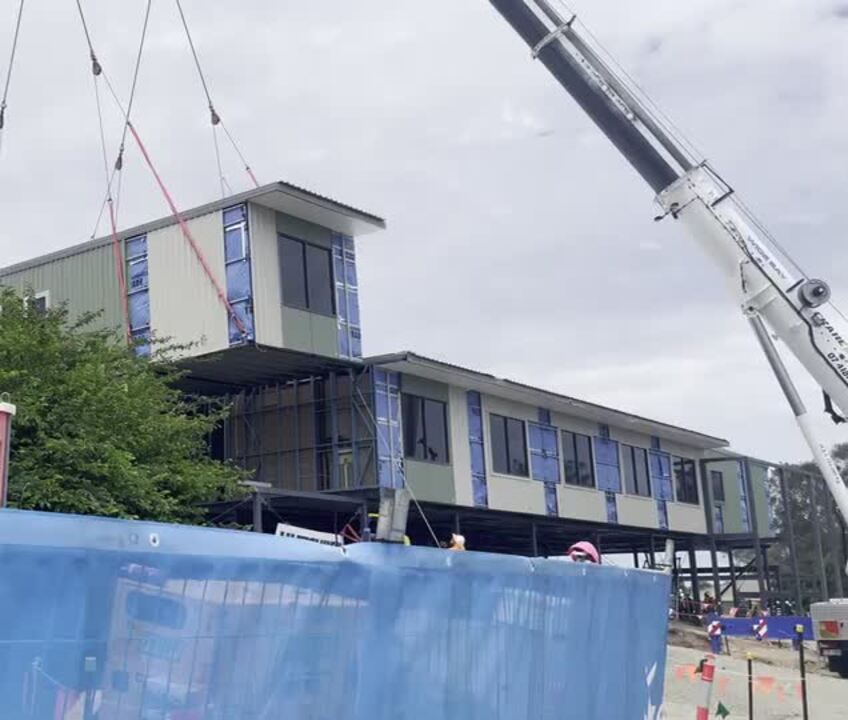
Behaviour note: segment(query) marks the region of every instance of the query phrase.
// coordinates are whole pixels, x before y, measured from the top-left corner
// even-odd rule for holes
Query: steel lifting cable
[[[232,135],[228,129],[214,106],[205,76],[203,72],[182,5],[180,0],[175,0],[176,4],[198,74],[208,105],[213,132],[219,177],[222,185],[222,192],[226,182],[223,173],[217,139],[216,128],[220,126],[243,165],[246,172],[256,188],[260,186],[250,166]]]
[[[2,140],[2,134],[5,124],[5,111],[7,107],[8,94],[16,55],[25,0],[20,0],[15,26],[10,54],[9,62],[4,83],[2,98],[0,98],[0,140]]]
[[[96,57],[93,47],[80,0],[76,0],[89,48],[95,74],[101,76],[124,117],[125,122],[118,154],[112,176],[122,169],[126,135],[130,133],[138,146],[185,238],[189,244],[214,288],[219,298],[242,336],[247,336],[247,329],[233,308],[199,248],[187,224],[178,210],[170,194],[155,167],[140,136],[131,122],[130,115],[137,85],[141,60],[147,31],[152,0],[148,0],[128,105],[125,109],[113,86]],[[107,187],[107,199],[113,231],[113,240],[117,242],[117,222],[113,204],[111,200],[111,179]],[[121,265],[119,279],[123,276],[123,259]],[[119,241],[117,253],[121,254]],[[125,289],[122,294],[127,298]]]

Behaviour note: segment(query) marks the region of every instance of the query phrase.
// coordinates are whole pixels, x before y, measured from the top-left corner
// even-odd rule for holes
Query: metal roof
[[[188,220],[246,202],[258,204],[341,233],[358,236],[386,228],[385,219],[283,181],[278,181],[180,212],[181,218]],[[78,244],[5,267],[0,268],[0,277],[9,274],[82,253],[110,244],[113,240],[110,235]],[[155,231],[176,224],[175,216],[169,215],[147,223],[120,231],[117,236],[122,239]]]
[[[437,381],[446,382],[518,402],[542,405],[552,410],[573,416],[626,428],[704,449],[716,449],[728,446],[727,440],[582,400],[478,371],[407,352],[365,358],[365,363],[415,375]]]

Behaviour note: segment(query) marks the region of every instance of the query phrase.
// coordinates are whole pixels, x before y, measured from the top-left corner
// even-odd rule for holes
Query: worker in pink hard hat
[[[581,541],[574,544],[568,549],[567,554],[570,559],[575,562],[588,562],[597,564],[601,564],[600,554],[594,545],[587,541]]]

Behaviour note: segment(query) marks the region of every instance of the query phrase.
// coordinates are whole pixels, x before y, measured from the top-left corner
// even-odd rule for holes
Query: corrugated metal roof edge
[[[418,363],[436,368],[440,368],[470,374],[476,377],[498,384],[504,384],[522,390],[543,394],[557,399],[580,404],[585,407],[650,424],[699,439],[702,443],[707,442],[714,445],[708,449],[715,449],[727,447],[730,443],[725,439],[619,410],[522,383],[498,377],[489,373],[482,372],[443,361],[422,356],[410,351],[401,352],[369,357],[364,358],[364,363],[372,365],[383,365],[398,362]]]
[[[278,191],[293,195],[304,201],[325,205],[329,209],[355,215],[364,221],[382,228],[386,228],[386,221],[382,218],[298,186],[282,181],[278,181],[182,211],[180,214],[183,219],[189,220],[244,202],[248,202],[271,192]],[[47,263],[90,251],[110,244],[113,238],[109,235],[79,243],[66,248],[0,268],[0,277],[40,266]],[[172,214],[120,231],[117,236],[122,240],[137,235],[148,233],[175,224],[176,220]]]

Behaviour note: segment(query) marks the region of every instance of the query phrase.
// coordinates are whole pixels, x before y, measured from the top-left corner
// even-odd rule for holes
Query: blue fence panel
[[[4,720],[146,719],[237,720],[398,720],[514,720],[563,718],[640,720],[657,718],[663,690],[669,577],[660,573],[549,560],[367,543],[341,549],[253,533],[3,510],[0,514],[0,705]]]
[[[802,616],[767,616],[766,621],[767,629],[766,640],[791,640],[797,637],[795,627],[801,624],[804,628],[804,640],[814,640],[811,617]],[[754,626],[761,618],[753,618],[749,617],[743,618],[717,617],[721,623],[723,634],[733,637],[742,637],[755,638]],[[705,616],[704,621],[705,626],[715,619],[715,615]]]

